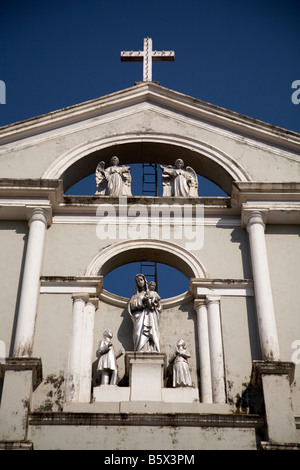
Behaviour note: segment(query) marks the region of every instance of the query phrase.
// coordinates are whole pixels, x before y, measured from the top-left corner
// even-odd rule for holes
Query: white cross
[[[143,81],[152,81],[152,61],[174,61],[175,55],[174,51],[152,51],[152,38],[144,38],[144,47],[143,51],[121,51],[121,61],[143,61]]]

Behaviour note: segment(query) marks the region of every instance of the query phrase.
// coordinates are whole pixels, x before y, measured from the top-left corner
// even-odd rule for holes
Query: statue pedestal
[[[151,352],[152,353],[144,352],[127,352],[125,356],[125,366],[126,374],[129,378],[130,394],[130,401],[162,401],[162,390],[164,386],[164,377],[166,369],[166,354]]]
[[[167,360],[166,354],[154,352],[127,352],[125,355],[125,372],[129,382],[129,387],[120,387],[116,385],[101,385],[93,388],[93,397],[95,402],[107,404],[112,402],[119,403],[122,408],[128,410],[133,410],[132,405],[136,402],[140,402],[140,405],[133,406],[140,406],[143,401],[145,406],[151,406],[148,402],[154,402],[153,406],[158,406],[158,402],[165,406],[171,406],[181,404],[192,404],[199,403],[199,393],[198,389],[190,387],[168,388],[164,388],[164,379],[166,374]]]
[[[129,401],[130,392],[128,387],[119,387],[116,385],[103,385],[96,387],[94,387],[93,392],[94,402],[116,402]]]

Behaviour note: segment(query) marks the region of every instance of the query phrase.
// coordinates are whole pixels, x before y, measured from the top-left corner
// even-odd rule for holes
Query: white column
[[[210,361],[209,338],[208,327],[207,308],[205,299],[198,299],[194,301],[194,307],[196,311],[197,317],[197,325],[198,341],[199,353],[200,375],[200,380],[201,402],[204,403],[212,403],[212,394],[211,371]]]
[[[66,401],[72,401],[79,402],[80,380],[83,337],[84,319],[84,312],[86,304],[88,300],[88,294],[83,293],[73,295],[73,318],[71,342],[69,356],[69,361],[68,376],[66,394]]]
[[[46,210],[40,208],[36,208],[32,210],[29,222],[29,231],[24,270],[22,283],[19,310],[18,315],[13,357],[29,357],[32,355],[33,341],[36,316],[38,304],[40,287],[40,279],[44,252],[47,223]]]
[[[91,396],[92,367],[93,357],[94,331],[94,322],[96,306],[97,300],[89,300],[85,306],[84,313],[82,343],[81,369],[80,374],[79,400],[79,402],[90,402]]]
[[[210,351],[210,356],[212,388],[213,403],[226,403],[224,367],[223,346],[220,313],[220,298],[213,296],[207,296],[208,320],[209,339]]]
[[[246,216],[246,221],[249,238],[254,287],[259,332],[262,357],[263,360],[279,360],[279,348],[273,301],[266,246],[265,239],[265,226],[263,214],[258,211],[254,211]]]

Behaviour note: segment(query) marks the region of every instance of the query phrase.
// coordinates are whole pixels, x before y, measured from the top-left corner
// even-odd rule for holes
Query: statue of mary
[[[136,292],[131,298],[128,303],[128,310],[133,322],[133,335],[134,351],[149,352],[160,352],[159,337],[159,319],[162,309],[159,295],[153,290],[149,291],[148,283],[145,276],[142,274],[136,274],[135,279]]]

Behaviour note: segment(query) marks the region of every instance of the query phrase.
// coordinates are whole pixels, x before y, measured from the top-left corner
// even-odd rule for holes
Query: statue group
[[[119,158],[116,156],[112,156],[109,167],[105,169],[105,162],[101,161],[97,166],[95,175],[96,183],[96,190],[95,195],[122,196],[131,196],[131,175],[129,166],[119,166]],[[183,159],[179,158],[175,161],[174,168],[170,165],[165,167],[160,165],[162,172],[162,178],[163,196],[188,197],[198,197],[198,185],[197,174],[192,168],[188,166],[184,170],[184,164]]]
[[[162,309],[159,295],[155,290],[156,286],[154,282],[148,283],[146,277],[142,274],[137,274],[135,277],[135,292],[128,303],[128,311],[133,323],[133,343],[135,351],[160,352],[159,331],[159,322]]]
[[[160,353],[160,335],[159,331],[160,317],[162,310],[161,299],[159,295],[156,291],[156,286],[155,282],[148,282],[144,274],[139,273],[135,277],[135,292],[128,302],[127,309],[132,321],[133,327],[133,345],[134,351],[144,353],[142,352]],[[97,353],[99,359],[97,368],[101,375],[101,385],[117,385],[117,359],[125,353],[121,349],[116,355],[111,340],[113,335],[111,330],[106,330],[103,335],[103,339],[100,341]],[[190,354],[187,350],[185,341],[181,339],[177,343],[174,352],[169,359],[169,363],[172,367],[172,387],[192,387],[192,382],[188,364]]]

